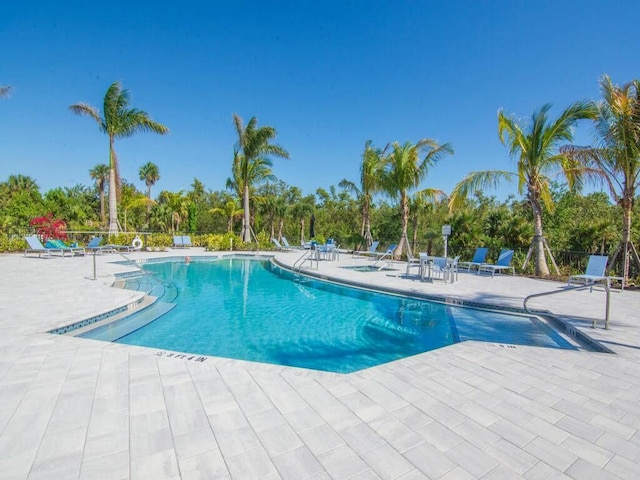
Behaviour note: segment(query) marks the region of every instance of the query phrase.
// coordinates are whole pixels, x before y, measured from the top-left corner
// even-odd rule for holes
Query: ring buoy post
[[[135,250],[139,250],[142,248],[143,244],[143,243],[139,236],[137,234],[132,241],[131,245]]]

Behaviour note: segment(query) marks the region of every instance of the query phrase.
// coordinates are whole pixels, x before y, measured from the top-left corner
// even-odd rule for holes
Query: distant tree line
[[[395,258],[410,257],[418,251],[442,252],[441,226],[449,223],[453,228],[449,243],[453,250],[467,256],[476,246],[485,245],[496,253],[502,246],[516,249],[524,270],[541,277],[550,275],[549,264],[559,257],[558,275],[575,266],[565,252],[602,253],[612,256],[609,267],[629,278],[639,275],[636,199],[640,178],[640,79],[618,87],[605,75],[601,80],[602,100],[577,102],[564,109],[556,120],[547,116],[552,105],[545,105],[524,121],[500,111],[498,115],[499,137],[516,163],[513,171],[469,172],[450,193],[422,185],[439,161],[455,153],[452,145],[424,137],[415,143],[390,142],[381,149],[367,140],[360,161],[360,179],[343,179],[338,185],[304,196],[300,189],[276,179],[272,158],[290,158],[286,149],[274,143],[278,132],[271,126],[258,126],[256,116],[245,124],[238,115],[232,116],[238,137],[232,153],[226,191],[211,191],[196,177],[189,191],[170,192],[162,189],[153,199],[151,190],[161,179],[160,167],[150,162],[140,166],[139,174],[147,189],[143,193],[120,175],[114,141],[144,131],[166,134],[167,127],[150,119],[147,113],[129,106],[129,94],[116,82],[107,89],[102,113],[82,102],[69,107],[75,113],[92,117],[109,139],[109,163],[96,165],[87,172],[94,183],[40,192],[35,180],[25,175],[12,175],[0,184],[0,232],[6,237],[24,232],[32,218],[50,213],[68,223],[68,230],[117,232],[142,231],[166,233],[236,233],[244,243],[285,236],[294,244],[308,240],[308,220],[315,214],[316,240],[335,239],[343,248],[365,248],[375,239],[384,244],[396,243]],[[589,120],[596,126],[593,146],[572,145],[575,124]],[[515,181],[522,199],[512,196],[501,202],[485,194],[502,181]],[[582,195],[584,185],[603,186],[608,192]],[[0,97],[8,97],[9,86],[0,88]],[[109,198],[107,217],[104,198]]]

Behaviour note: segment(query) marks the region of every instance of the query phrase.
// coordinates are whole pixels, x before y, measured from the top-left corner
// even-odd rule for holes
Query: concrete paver
[[[604,293],[576,291],[531,300],[531,308],[548,312],[607,347],[614,354],[507,345],[498,343],[466,342],[346,375],[211,357],[197,362],[151,349],[48,334],[48,330],[137,303],[142,293],[112,288],[115,273],[131,270],[116,254],[95,256],[97,277],[93,277],[93,257],[39,259],[0,254],[0,432],[0,479],[72,478],[76,479],[199,478],[269,479],[376,478],[412,479],[497,478],[632,478],[640,476],[640,292],[611,293],[611,329],[604,330]],[[367,265],[369,261],[342,254],[339,261],[323,261],[310,273],[412,294],[443,298],[453,304],[468,301],[519,308],[528,294],[562,289],[562,283],[512,276],[483,277],[462,272],[456,284],[428,283],[405,277],[402,263],[380,272],[359,272],[342,268],[347,265]],[[206,255],[202,250],[134,254],[133,258]],[[278,261],[291,266],[300,252],[277,253]]]

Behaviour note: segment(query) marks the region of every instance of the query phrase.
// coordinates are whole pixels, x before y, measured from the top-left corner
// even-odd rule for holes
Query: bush
[[[0,252],[13,252],[22,251],[27,248],[27,244],[25,240],[21,237],[13,236],[9,236],[3,232],[0,236]]]

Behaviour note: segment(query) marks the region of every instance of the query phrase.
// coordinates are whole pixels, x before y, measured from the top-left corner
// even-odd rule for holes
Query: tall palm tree
[[[623,214],[622,237],[610,265],[614,263],[620,254],[623,258],[623,277],[628,280],[629,272],[629,259],[631,255],[640,269],[640,259],[631,240],[633,203],[640,183],[640,78],[620,86],[614,85],[608,76],[604,75],[600,81],[602,101],[593,104],[596,111],[595,122],[596,144],[592,147],[566,146],[561,148],[562,152],[578,160],[586,167],[588,176],[592,179],[606,184],[614,201],[621,206]]]
[[[340,187],[353,193],[361,206],[362,221],[360,235],[365,240],[367,248],[373,243],[373,238],[371,232],[371,227],[370,212],[372,204],[372,197],[380,188],[380,176],[384,164],[383,160],[386,149],[382,150],[373,148],[371,139],[365,143],[365,147],[362,157],[362,161],[360,167],[360,182],[359,186],[344,178],[339,184]]]
[[[0,86],[0,99],[5,98],[7,98],[9,95],[11,90],[11,86]]]
[[[114,147],[115,138],[126,138],[140,131],[165,134],[169,131],[167,127],[150,119],[146,112],[129,107],[130,96],[128,90],[123,90],[119,82],[114,82],[108,89],[104,98],[102,118],[96,108],[84,103],[77,103],[69,107],[72,112],[79,115],[85,115],[94,119],[101,130],[109,136],[109,166],[110,170],[109,189],[109,234],[117,234],[118,230],[117,201],[117,192],[119,191],[120,179],[118,160]]]
[[[139,168],[139,176],[140,180],[144,181],[147,188],[147,196],[150,201],[151,199],[151,188],[160,178],[159,170],[158,166],[151,162],[148,162]],[[150,213],[151,207],[151,202],[147,203],[146,219],[147,225],[149,222]]]
[[[272,163],[269,157],[273,156],[289,159],[289,153],[281,147],[270,143],[276,137],[277,133],[275,129],[269,126],[257,127],[257,120],[255,116],[250,119],[246,126],[238,115],[234,113],[233,118],[238,136],[237,149],[234,158],[233,172],[237,187],[242,187],[244,217],[242,237],[244,242],[251,242],[250,217],[250,190],[252,186],[266,180],[274,179],[271,169]]]
[[[100,213],[101,225],[104,226],[105,224],[105,190],[109,180],[109,166],[105,164],[96,164],[89,172],[90,178],[94,180],[99,193],[100,209]]]
[[[392,144],[390,153],[385,157],[385,165],[381,177],[381,185],[384,192],[388,194],[391,198],[399,201],[402,224],[402,233],[394,254],[394,258],[401,258],[405,247],[409,249],[407,233],[409,216],[409,192],[420,185],[427,175],[429,170],[433,166],[443,157],[449,154],[453,154],[453,148],[449,143],[439,144],[434,139],[422,139],[415,144],[406,142],[402,145],[397,142]]]
[[[506,115],[501,109],[498,113],[498,132],[500,140],[509,150],[510,155],[517,159],[517,172],[497,171],[479,171],[470,173],[454,187],[450,200],[450,208],[454,208],[471,192],[476,192],[488,187],[495,188],[501,180],[517,181],[519,194],[525,194],[533,212],[534,234],[530,251],[534,253],[535,262],[534,267],[536,276],[549,276],[549,271],[545,250],[545,242],[543,234],[543,209],[553,212],[553,201],[550,188],[553,176],[562,175],[567,179],[570,189],[580,185],[581,176],[575,162],[557,151],[561,142],[572,141],[574,127],[578,120],[592,118],[596,112],[590,102],[575,102],[564,110],[553,123],[547,116],[552,104],[546,104],[532,115],[530,122],[519,121],[515,117]]]

